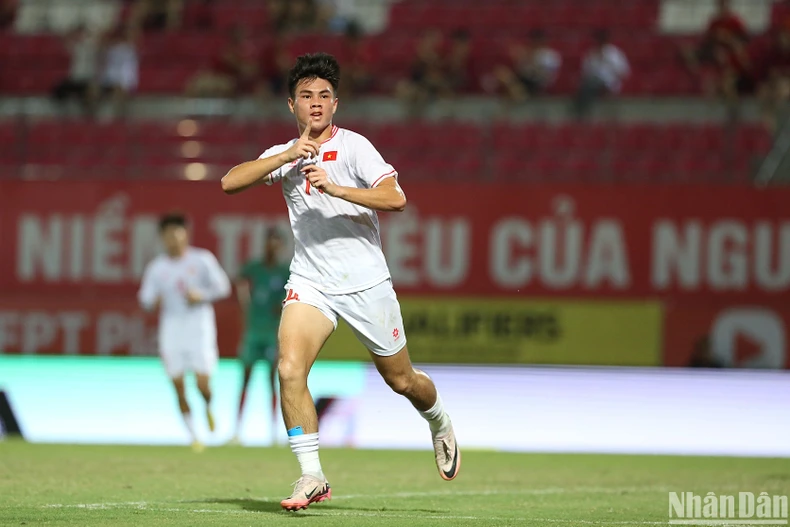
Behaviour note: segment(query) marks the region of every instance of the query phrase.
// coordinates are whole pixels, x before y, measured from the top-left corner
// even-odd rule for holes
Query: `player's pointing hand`
[[[308,122],[305,127],[303,132],[300,137],[287,151],[289,161],[294,161],[301,158],[308,159],[312,157],[317,157],[319,152],[320,146],[314,141],[309,138],[311,127],[310,123]]]
[[[339,187],[330,181],[326,172],[323,168],[315,165],[309,165],[301,169],[302,171],[310,182],[313,187],[331,196],[336,196]]]

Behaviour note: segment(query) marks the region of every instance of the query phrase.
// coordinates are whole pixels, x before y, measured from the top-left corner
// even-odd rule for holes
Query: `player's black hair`
[[[318,78],[328,81],[331,85],[336,96],[339,87],[340,77],[340,68],[338,63],[334,56],[321,52],[320,53],[306,54],[298,57],[295,64],[289,73],[288,82],[288,87],[291,98],[295,98],[295,91],[296,87],[301,81],[306,79],[311,80]]]
[[[187,221],[186,217],[183,213],[177,212],[170,212],[161,216],[159,220],[159,231],[162,232],[168,227],[170,226],[187,227]]]

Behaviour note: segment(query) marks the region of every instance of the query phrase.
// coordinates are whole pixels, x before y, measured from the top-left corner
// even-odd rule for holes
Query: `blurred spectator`
[[[713,51],[713,60],[709,75],[705,75],[704,90],[708,95],[723,98],[732,105],[736,103],[740,95],[754,93],[754,78],[752,72],[752,67],[746,42],[737,37],[732,33],[725,33],[722,37],[722,44],[715,47]]]
[[[346,31],[348,24],[352,22],[339,14],[338,7],[338,3],[344,0],[315,0],[316,4],[317,24],[318,28],[327,30],[333,33],[342,33]]]
[[[104,95],[110,95],[113,101],[116,116],[125,116],[128,100],[136,89],[139,81],[139,62],[136,47],[136,40],[137,34],[131,27],[124,30],[118,30],[112,34],[105,53],[103,70],[101,77],[101,86]]]
[[[131,28],[137,32],[141,30],[160,30],[166,28],[169,30],[175,30],[181,27],[183,6],[183,0],[136,0],[131,8],[129,21]]]
[[[283,29],[274,28],[273,37],[259,55],[260,72],[257,89],[260,96],[265,97],[273,95],[282,95],[286,93],[286,86],[288,74],[293,64],[294,58],[289,50],[289,41]],[[344,84],[346,79],[344,75]]]
[[[185,25],[191,28],[202,30],[212,29],[215,24],[214,9],[215,0],[199,0],[192,10],[188,11],[188,20],[185,21]]]
[[[557,78],[562,62],[561,55],[546,44],[545,33],[539,29],[531,33],[529,40],[526,44],[515,43],[509,47],[510,64],[497,67],[488,83],[489,91],[498,91],[502,89],[510,99],[518,101],[543,94],[553,85]]]
[[[589,112],[596,99],[607,94],[615,94],[620,92],[623,80],[630,74],[630,67],[624,52],[611,43],[608,31],[602,30],[595,33],[595,46],[586,55],[583,61],[580,84],[573,103],[573,115],[578,119],[584,118]]]
[[[723,57],[731,57],[734,52],[738,52],[748,40],[748,34],[744,21],[731,9],[730,0],[718,0],[718,10],[710,21],[706,30],[697,46],[682,48],[682,54],[685,63],[689,70],[694,76],[698,77],[702,74],[701,68],[709,66],[719,70],[726,59]]]
[[[755,67],[755,73],[759,83],[758,95],[762,108],[763,118],[767,127],[772,133],[776,131],[777,119],[780,108],[790,100],[790,18],[773,32],[770,45],[763,53],[758,55]]]
[[[286,0],[267,0],[267,7],[268,17],[272,24],[272,28],[275,30],[283,30],[287,29],[288,9]]]
[[[470,33],[466,30],[460,29],[454,32],[451,36],[449,49],[447,55],[446,63],[447,69],[447,79],[449,86],[449,91],[455,94],[468,92],[473,86],[472,77],[472,42]]]
[[[18,0],[0,0],[0,31],[12,28],[15,20],[18,8]]]
[[[287,7],[285,22],[286,29],[291,33],[300,33],[311,32],[320,29],[320,23],[319,10],[315,0],[290,0],[286,3]]]
[[[731,7],[731,0],[718,0],[717,3],[718,8],[716,13],[709,23],[706,33],[706,37],[715,39],[720,30],[723,29],[744,41],[748,40],[748,33],[745,24],[738,14],[733,11]]]
[[[68,52],[71,56],[68,76],[53,88],[53,98],[62,105],[72,98],[76,98],[82,105],[85,115],[93,115],[95,107],[97,92],[96,81],[99,51],[100,47],[99,37],[88,32],[86,28],[81,26],[77,28],[65,38],[65,42]]]
[[[402,80],[396,88],[397,95],[408,105],[411,113],[418,112],[424,104],[437,98],[447,96],[450,92],[450,87],[441,53],[442,35],[436,30],[430,30],[425,33],[416,46],[416,57],[412,65],[410,78]]]
[[[338,34],[345,32],[350,24],[356,24],[361,28],[363,27],[361,23],[363,21],[360,17],[360,3],[370,2],[370,0],[317,0],[319,8],[320,26],[332,33]]]
[[[356,96],[370,91],[373,85],[372,69],[374,65],[375,58],[367,42],[364,38],[359,24],[354,21],[347,25],[341,45],[340,61],[342,70],[343,80],[340,86],[341,96]]]
[[[190,82],[187,88],[187,95],[194,97],[234,97],[241,93],[250,91],[254,88],[257,76],[256,49],[248,37],[246,29],[240,26],[236,26],[230,30],[227,44],[213,60],[210,68],[197,74]]]

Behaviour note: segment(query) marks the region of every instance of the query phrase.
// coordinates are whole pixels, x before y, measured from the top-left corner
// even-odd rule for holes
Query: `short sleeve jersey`
[[[382,249],[378,217],[375,211],[323,193],[312,187],[301,169],[308,164],[315,164],[325,170],[329,179],[337,185],[365,189],[375,187],[389,177],[398,177],[395,169],[385,161],[368,139],[352,131],[333,127],[331,137],[321,144],[318,157],[313,159],[301,159],[282,166],[271,173],[268,184],[281,183],[288,210],[294,238],[294,256],[290,268],[292,280],[301,280],[327,294],[345,294],[368,289],[388,279],[390,275]],[[259,157],[267,158],[287,150],[297,139],[287,143],[270,148]]]
[[[138,295],[139,303],[147,309],[153,307],[158,298],[161,302],[158,333],[160,349],[169,350],[180,347],[190,348],[194,351],[207,347],[216,348],[216,329],[215,314],[212,302],[228,297],[232,291],[230,281],[214,255],[206,249],[190,247],[181,258],[174,259],[164,255],[159,255],[147,265]],[[205,301],[191,306],[185,296],[189,290],[198,292]]]

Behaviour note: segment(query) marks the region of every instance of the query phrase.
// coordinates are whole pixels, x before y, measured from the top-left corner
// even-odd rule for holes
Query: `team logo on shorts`
[[[399,338],[400,334],[399,329],[397,328],[395,328],[392,333],[394,339],[396,340]]]
[[[294,290],[293,289],[289,289],[287,293],[286,299],[282,302],[285,303],[290,301],[294,301],[298,302],[300,300],[298,294],[294,292]]]

